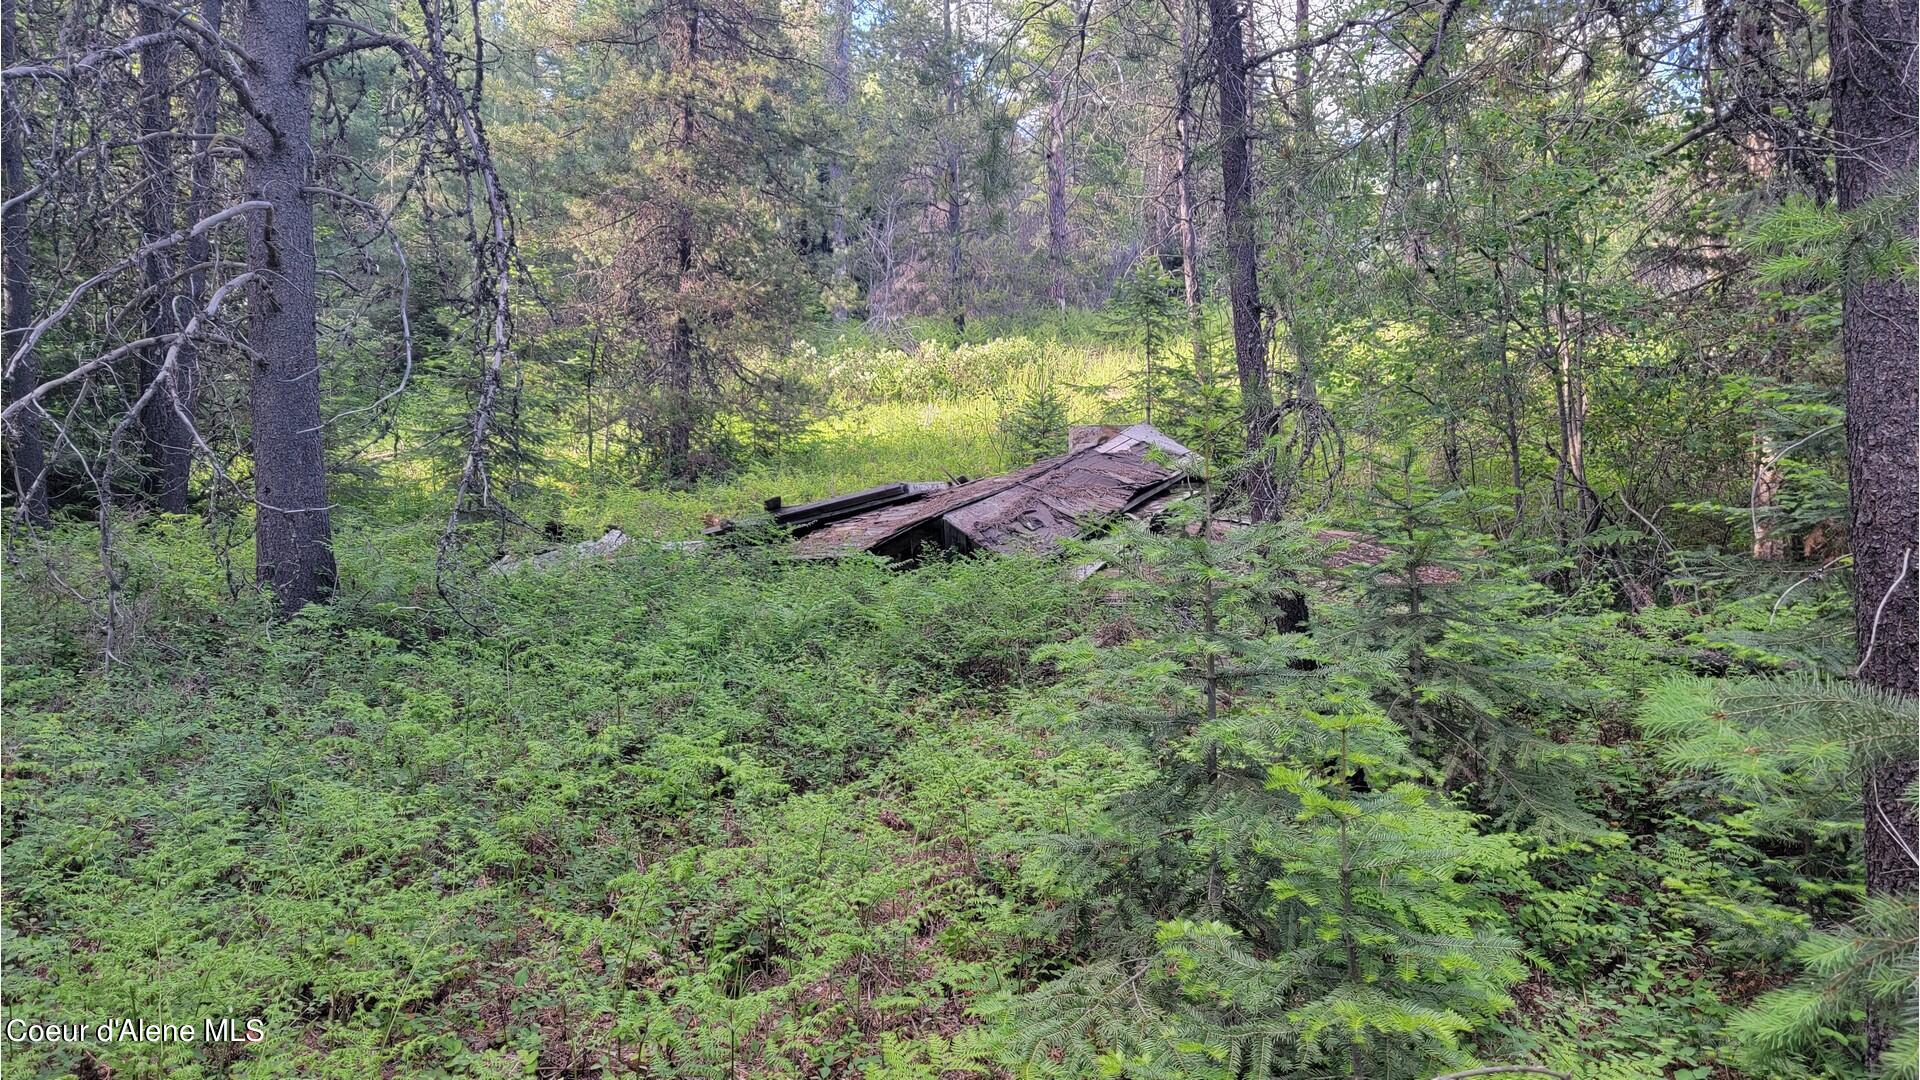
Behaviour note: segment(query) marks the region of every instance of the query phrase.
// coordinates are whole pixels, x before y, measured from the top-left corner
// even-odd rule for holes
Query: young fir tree
[[[1339,540],[1334,557],[1350,603],[1334,605],[1325,613],[1340,633],[1348,633],[1393,657],[1380,702],[1407,733],[1416,752],[1440,769],[1450,789],[1470,788],[1473,801],[1505,827],[1524,822],[1536,828],[1584,833],[1594,825],[1586,809],[1590,752],[1576,740],[1556,738],[1578,710],[1579,692],[1562,674],[1566,659],[1556,621],[1597,603],[1591,596],[1561,597],[1535,579],[1544,553],[1531,551],[1515,559],[1490,537],[1462,528],[1467,492],[1436,489],[1417,474],[1411,452],[1372,489],[1373,518],[1365,535],[1351,534]]]
[[[1690,677],[1669,679],[1648,692],[1639,723],[1664,765],[1681,777],[1707,781],[1719,805],[1697,811],[1703,828],[1723,852],[1741,845],[1816,844],[1839,827],[1858,804],[1863,775],[1895,755],[1911,751],[1912,702],[1873,687],[1810,675],[1781,678],[1707,679]],[[1920,1061],[1920,1025],[1916,1025],[1916,905],[1911,898],[1868,895],[1847,920],[1803,918],[1789,957],[1802,974],[1791,984],[1764,994],[1732,1020],[1729,1041],[1741,1063],[1756,1075],[1855,1076],[1871,1073],[1861,1018],[1870,1011],[1895,1019],[1877,1075],[1912,1078]],[[1861,843],[1858,826],[1846,831],[1853,847]],[[1848,892],[1858,896],[1862,885],[1857,877]],[[1856,855],[1842,864],[1858,866]]]
[[[1005,441],[1009,459],[1018,464],[1026,464],[1066,452],[1068,442],[1069,422],[1066,399],[1048,378],[1042,377],[1030,383],[1014,406],[999,422],[1000,432]]]
[[[671,0],[658,4],[575,5],[532,24],[526,46],[542,58],[534,84],[518,102],[519,137],[539,140],[552,162],[540,202],[551,202],[564,218],[564,250],[574,266],[580,317],[596,328],[604,385],[621,388],[618,413],[605,425],[634,451],[643,472],[678,485],[726,468],[739,450],[730,421],[779,388],[762,379],[763,355],[786,346],[819,291],[810,278],[807,254],[816,210],[820,116],[787,103],[802,70],[788,21],[779,7],[761,0]]]
[[[1472,1062],[1472,1034],[1511,1002],[1502,989],[1521,975],[1513,946],[1491,931],[1499,909],[1481,882],[1516,866],[1520,856],[1504,837],[1481,835],[1474,817],[1453,804],[1375,700],[1386,694],[1389,655],[1366,650],[1336,651],[1274,628],[1274,598],[1296,580],[1306,546],[1297,530],[1276,523],[1244,528],[1215,516],[1212,462],[1231,455],[1239,430],[1222,390],[1200,387],[1199,492],[1179,505],[1158,533],[1129,529],[1099,549],[1118,574],[1097,579],[1119,597],[1117,618],[1099,633],[1050,650],[1049,659],[1071,672],[1068,709],[1090,735],[1122,745],[1142,767],[1118,781],[1091,828],[1036,838],[1027,872],[1052,894],[1051,929],[1073,943],[1081,962],[1019,1002],[1013,1051],[1040,1074],[1145,1077],[1261,1077],[1294,1074],[1411,1078]]]
[[[1115,332],[1139,340],[1143,360],[1130,405],[1137,404],[1146,422],[1175,433],[1175,438],[1195,433],[1175,431],[1189,414],[1181,390],[1188,379],[1182,378],[1178,356],[1192,354],[1185,309],[1179,298],[1179,283],[1156,261],[1146,261],[1121,281],[1108,313]]]

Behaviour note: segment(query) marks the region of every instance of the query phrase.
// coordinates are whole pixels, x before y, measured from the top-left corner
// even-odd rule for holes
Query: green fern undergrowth
[[[5,1018],[54,1022],[262,1017],[262,1042],[6,1046],[6,1066],[24,1076],[1301,1077],[1422,1077],[1488,1062],[1529,1063],[1582,1077],[1713,1080],[1861,1077],[1863,1010],[1912,1005],[1910,913],[1863,900],[1851,776],[1898,718],[1898,705],[1835,685],[1831,657],[1847,655],[1844,581],[1815,581],[1786,599],[1714,580],[1688,581],[1686,597],[1632,612],[1600,583],[1574,584],[1564,558],[1479,532],[1506,494],[1436,487],[1437,470],[1410,456],[1353,462],[1340,516],[1211,539],[1202,499],[1162,534],[1122,530],[1063,560],[1000,558],[793,565],[774,548],[678,552],[645,542],[556,571],[464,577],[451,610],[434,589],[435,491],[401,484],[354,493],[338,517],[339,598],[280,624],[247,588],[245,544],[220,559],[198,519],[130,516],[114,553],[124,604],[114,638],[99,633],[97,548],[83,524],[12,550],[5,595]],[[901,354],[854,360],[810,439],[683,492],[568,472],[519,504],[579,537],[613,524],[644,540],[692,536],[705,515],[902,479],[985,473],[1046,451],[1063,423],[1125,419],[1140,351],[1074,339],[927,345],[939,365],[902,383]],[[1170,428],[1203,449],[1233,437],[1231,398],[1169,365],[1155,396]],[[1340,561],[1330,526],[1374,537],[1374,561]],[[1305,635],[1282,618],[1296,593],[1312,612]],[[535,533],[506,533],[508,553],[549,544]],[[1108,569],[1083,582],[1065,571],[1093,558]]]

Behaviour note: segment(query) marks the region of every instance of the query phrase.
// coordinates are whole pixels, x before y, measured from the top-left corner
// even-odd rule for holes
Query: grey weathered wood
[[[776,509],[773,519],[783,524],[822,518],[841,511],[863,509],[882,504],[909,494],[909,485],[904,483],[892,483],[794,506]]]

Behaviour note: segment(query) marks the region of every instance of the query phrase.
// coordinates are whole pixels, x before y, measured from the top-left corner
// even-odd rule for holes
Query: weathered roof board
[[[1048,548],[1080,531],[1089,520],[1127,512],[1161,494],[1185,478],[1180,470],[1151,459],[1156,450],[1180,460],[1192,452],[1148,425],[1132,426],[1098,445],[1039,462],[1004,476],[984,478],[918,499],[858,513],[804,532],[796,525],[795,553],[802,557],[826,557],[865,551],[902,561],[916,557],[926,545],[963,552],[981,549],[1006,552]]]
[[[1048,546],[1078,531],[1080,523],[1090,518],[1120,514],[1138,501],[1143,493],[1156,492],[1180,476],[1170,469],[1130,456],[1103,454],[1096,450],[1070,456],[1048,471],[952,512],[946,519],[980,546],[998,551],[1023,550]]]
[[[772,513],[775,521],[784,524],[818,520],[842,513],[875,508],[910,495],[910,485],[903,483],[893,483],[878,486],[854,493],[833,496],[810,503],[777,509]]]
[[[1100,442],[1007,474],[963,483],[894,483],[777,510],[762,518],[790,528],[796,557],[826,559],[865,551],[904,563],[919,557],[927,546],[964,553],[982,549],[1003,552],[1043,549],[1079,532],[1093,521],[1123,514],[1151,522],[1177,500],[1189,496],[1183,472],[1154,459],[1158,450],[1177,464],[1192,452],[1144,423],[1110,435],[1105,429],[1077,428],[1073,435],[1101,438]],[[1378,565],[1391,555],[1390,549],[1363,533],[1321,529],[1315,537],[1333,548],[1321,558],[1323,566]],[[522,566],[545,567],[589,555],[610,553],[629,542],[616,528],[600,540],[524,558],[502,559],[493,569],[501,574]],[[1422,583],[1440,585],[1460,580],[1459,572],[1447,566],[1426,566],[1419,571]],[[1213,536],[1222,537],[1247,523],[1232,518],[1212,518]],[[1078,577],[1090,576],[1104,565],[1097,561],[1079,569]],[[730,520],[707,530],[709,534],[725,533],[737,525]],[[703,540],[663,545],[675,549],[698,549]]]
[[[1192,455],[1191,450],[1147,424],[1139,424],[1127,428],[1096,448],[1102,453],[1111,454],[1126,452],[1139,447],[1143,453],[1149,449],[1158,449],[1176,461],[1182,460]]]
[[[846,518],[796,536],[793,552],[802,558],[829,557],[866,551],[904,561],[916,555],[924,542],[943,543],[941,525],[942,514],[1004,489],[1014,482],[1011,476],[981,478],[907,503],[893,505]]]

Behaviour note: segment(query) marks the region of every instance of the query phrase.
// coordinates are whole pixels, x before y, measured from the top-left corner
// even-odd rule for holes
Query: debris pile
[[[767,527],[791,538],[794,557],[819,560],[867,553],[907,565],[930,550],[960,554],[984,551],[1003,553],[1044,551],[1122,516],[1152,523],[1168,505],[1194,488],[1188,466],[1194,452],[1146,423],[1129,426],[1084,426],[1071,428],[1068,451],[1004,475],[947,481],[889,483],[796,506],[785,506],[777,496],[766,501],[764,514],[739,520],[715,518],[705,532],[710,538]],[[1362,533],[1323,529],[1315,535],[1331,548],[1320,561],[1328,568],[1380,564],[1391,555],[1390,549]],[[629,541],[617,528],[599,540],[498,563],[495,572],[556,566],[613,553]],[[1459,580],[1456,570],[1423,566],[1419,579],[1429,585]],[[1219,517],[1212,523],[1218,537],[1246,523]],[[676,550],[697,550],[704,541],[683,541],[660,546]],[[1100,569],[1097,562],[1075,572],[1082,578]]]
[[[1006,475],[943,483],[889,484],[800,506],[784,507],[770,499],[769,516],[756,523],[777,525],[791,533],[796,557],[829,558],[864,552],[907,563],[929,548],[961,554],[983,550],[1004,553],[1050,549],[1092,524],[1122,515],[1147,518],[1187,485],[1188,475],[1181,465],[1193,452],[1147,424],[1123,428],[1075,428],[1068,454],[1046,459]],[[724,522],[706,531],[711,535],[723,534],[754,522]]]

